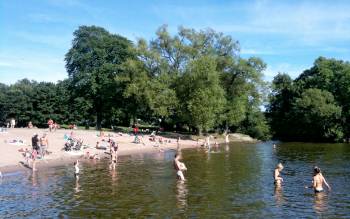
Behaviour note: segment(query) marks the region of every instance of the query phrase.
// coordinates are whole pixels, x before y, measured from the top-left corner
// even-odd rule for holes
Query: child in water
[[[283,178],[280,175],[280,174],[284,167],[283,166],[280,162],[279,165],[278,163],[274,171],[274,182],[276,186],[281,186],[282,182],[283,182]]]
[[[312,187],[316,193],[325,191],[323,189],[323,182],[326,185],[329,191],[331,190],[331,188],[323,176],[319,167],[315,166],[314,169],[313,183]]]
[[[75,172],[75,176],[76,178],[79,177],[79,171],[80,173],[79,165],[79,161],[78,159],[75,163],[74,161]]]

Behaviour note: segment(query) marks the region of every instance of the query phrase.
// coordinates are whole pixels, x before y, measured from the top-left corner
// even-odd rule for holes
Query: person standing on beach
[[[44,133],[42,137],[40,139],[40,146],[41,156],[43,159],[47,151],[49,144],[48,138],[46,133]]]
[[[39,145],[39,141],[38,134],[34,134],[31,140],[32,140],[32,149],[37,151],[38,152],[39,152],[39,148],[40,150]]]
[[[11,128],[14,128],[16,123],[14,118],[12,118],[10,122],[11,124]]]
[[[180,154],[176,153],[178,154],[175,154],[175,157],[173,162],[174,168],[176,171],[176,173],[179,179],[183,181],[185,180],[185,178],[183,172],[184,171],[188,170],[187,169],[184,163],[183,163],[179,161],[180,157]]]
[[[53,123],[54,123],[52,119],[50,118],[47,123],[48,125],[49,131],[51,132],[53,128]]]
[[[283,179],[280,175],[280,174],[284,167],[283,166],[280,162],[279,165],[278,163],[274,171],[274,182],[275,186],[281,186],[283,181]]]

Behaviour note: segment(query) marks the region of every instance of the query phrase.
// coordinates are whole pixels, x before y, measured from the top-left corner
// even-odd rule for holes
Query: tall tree
[[[94,26],[81,26],[74,33],[74,37],[72,47],[66,55],[65,59],[67,71],[72,81],[73,90],[75,95],[84,98],[86,102],[90,103],[91,108],[88,110],[96,115],[96,128],[101,130],[101,125],[104,113],[109,111],[111,108],[112,99],[117,98],[117,90],[115,80],[115,76],[119,74],[121,70],[120,65],[133,55],[130,48],[132,45],[130,41],[120,35],[111,34],[103,28]]]
[[[185,73],[181,79],[181,83],[179,91],[179,95],[181,98],[183,106],[182,107],[184,115],[190,124],[194,126],[197,130],[198,134],[201,134],[203,130],[207,131],[214,126],[219,113],[221,112],[225,102],[224,92],[220,85],[219,75],[216,69],[217,62],[212,57],[204,56],[193,61],[189,64]]]

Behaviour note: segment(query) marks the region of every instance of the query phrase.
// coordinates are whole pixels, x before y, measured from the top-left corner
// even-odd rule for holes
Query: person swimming
[[[188,169],[186,168],[185,164],[179,161],[180,158],[180,154],[176,153],[178,154],[175,154],[174,163],[174,168],[177,172],[177,175],[180,180],[184,181],[185,179],[183,172],[184,171]]]
[[[278,163],[274,171],[274,184],[277,186],[281,186],[281,185],[283,181],[283,179],[280,175],[280,174],[284,167],[283,166],[281,163]]]
[[[314,173],[312,187],[316,193],[325,191],[324,190],[323,188],[323,184],[325,184],[330,192],[331,188],[322,174],[320,168],[316,166],[314,168]]]

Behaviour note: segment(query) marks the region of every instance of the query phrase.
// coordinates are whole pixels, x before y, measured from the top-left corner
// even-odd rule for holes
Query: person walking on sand
[[[309,186],[314,189],[315,193],[323,192],[324,191],[323,186],[324,183],[327,187],[330,192],[331,188],[322,174],[320,168],[316,166],[314,168],[314,174],[313,179],[312,186]]]
[[[225,137],[225,143],[228,144],[229,142],[229,134],[226,134]]]
[[[275,186],[281,186],[282,182],[283,182],[283,178],[280,175],[280,174],[284,167],[283,166],[281,163],[278,163],[274,171],[274,182]]]
[[[174,168],[176,171],[177,175],[180,180],[184,181],[185,179],[183,172],[184,171],[188,170],[187,169],[184,163],[183,163],[179,161],[180,157],[179,153],[175,154],[174,162],[173,165],[174,163]]]

